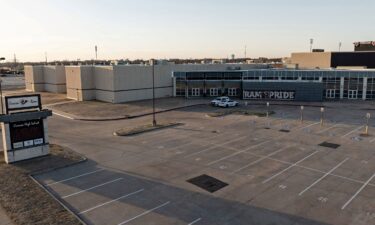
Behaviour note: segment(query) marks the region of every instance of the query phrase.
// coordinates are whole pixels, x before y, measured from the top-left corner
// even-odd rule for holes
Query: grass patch
[[[78,225],[82,224],[79,220],[56,201],[36,183],[32,179],[30,175],[47,171],[71,165],[85,160],[85,158],[70,150],[64,148],[60,146],[51,144],[50,147],[50,155],[43,157],[20,162],[9,165],[5,163],[3,155],[0,158],[0,203],[12,221],[19,225],[48,225],[60,225],[65,224],[74,225]]]
[[[117,136],[131,136],[147,132],[149,132],[162,129],[178,126],[183,125],[182,123],[161,123],[154,126],[152,124],[148,124],[141,126],[140,126],[133,128],[120,129],[120,130],[114,132],[114,135]]]
[[[257,112],[248,110],[240,109],[236,109],[234,110],[228,110],[207,114],[207,116],[212,117],[221,117],[234,114],[239,115],[253,116],[262,117],[266,117],[267,115],[267,113],[265,112]],[[270,110],[269,115],[270,116],[274,114],[275,114],[275,112]]]

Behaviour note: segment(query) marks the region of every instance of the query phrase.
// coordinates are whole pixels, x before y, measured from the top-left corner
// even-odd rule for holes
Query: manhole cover
[[[213,177],[206,175],[202,175],[188,180],[186,181],[197,186],[211,193],[213,193],[229,185]]]
[[[329,148],[336,149],[341,146],[339,145],[334,143],[324,142],[318,145],[320,146]]]
[[[291,131],[286,129],[282,129],[278,131],[281,131],[279,132],[289,133]]]

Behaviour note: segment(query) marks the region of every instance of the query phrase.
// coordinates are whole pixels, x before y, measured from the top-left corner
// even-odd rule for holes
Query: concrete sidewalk
[[[4,209],[0,206],[0,225],[14,225],[16,224],[12,221],[10,219],[7,214],[6,214]]]

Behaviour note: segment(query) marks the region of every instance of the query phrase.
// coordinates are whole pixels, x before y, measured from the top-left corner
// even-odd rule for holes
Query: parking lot
[[[372,146],[375,141],[375,136],[362,136],[365,124],[355,124],[342,121],[327,120],[322,126],[319,121],[319,114],[301,124],[298,111],[288,111],[284,114],[269,118],[235,115],[211,118],[200,112],[189,113],[183,112],[172,114],[186,125],[130,137],[116,137],[106,136],[93,141],[92,146],[105,149],[96,152],[90,148],[80,151],[88,156],[88,162],[71,167],[40,175],[36,177],[45,187],[88,224],[102,225],[143,224],[334,224],[349,224],[362,225],[375,223],[375,150]],[[221,181],[223,185],[221,189],[211,192],[195,185],[188,181],[202,175],[207,175]],[[217,183],[206,181],[207,187],[215,189]]]

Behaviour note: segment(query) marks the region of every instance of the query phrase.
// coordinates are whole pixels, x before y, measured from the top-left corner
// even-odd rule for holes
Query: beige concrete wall
[[[45,90],[44,83],[43,66],[25,66],[25,79],[26,89],[27,91],[40,92]]]
[[[25,76],[26,90],[30,91],[39,92],[45,91],[49,92],[60,93],[66,93],[66,83],[65,66],[25,66]]]
[[[58,93],[66,93],[66,78],[65,67],[63,66],[43,66],[44,81],[45,91],[49,92]]]
[[[114,103],[119,103],[142,100],[148,99],[152,98],[152,66],[130,65],[113,67],[114,75],[114,88],[115,94]],[[155,85],[156,89],[155,94],[157,98],[169,97],[173,97],[173,84],[172,73],[175,71],[183,72],[194,71],[227,70],[229,68],[233,69],[239,67],[244,70],[258,68],[266,68],[266,65],[252,64],[193,64],[171,65],[165,64],[167,65],[155,65]],[[104,92],[100,94],[104,96]],[[104,97],[100,97],[103,101]]]
[[[318,52],[314,53],[292,53],[291,58],[291,63],[294,64],[298,64],[298,68],[303,69],[314,69],[318,68],[322,69],[326,69],[331,67],[331,55],[333,55],[329,52]]]
[[[96,89],[105,90],[115,90],[114,87],[115,82],[114,77],[114,67],[112,66],[95,66],[94,68],[93,66],[94,84],[94,85]]]
[[[67,97],[73,99],[80,101],[92,100],[96,99],[102,101],[115,103],[119,103],[142,100],[148,99],[152,99],[152,67],[140,65],[122,65],[120,66],[66,66],[64,71],[66,82]],[[163,65],[155,65],[155,85],[156,89],[155,93],[157,98],[173,97],[173,84],[172,73],[175,71],[185,72],[192,71],[205,71],[234,69],[240,67],[241,70],[267,68],[267,65],[251,64],[195,64],[181,65],[165,64]],[[62,81],[62,76],[55,76],[53,81],[51,76],[47,75],[49,82],[53,82]],[[45,74],[52,73],[53,68],[45,67]],[[62,69],[56,67],[54,74],[62,74]]]
[[[80,87],[81,81],[80,73],[81,75],[81,67],[79,66],[68,66],[65,68],[66,76],[67,95],[67,98],[78,100],[78,95],[77,91]]]
[[[153,95],[153,90],[151,89],[144,89],[140,90],[136,90],[120,92],[114,92],[115,96],[115,99],[113,103],[122,103],[135,101],[146,100],[152,99]],[[171,88],[158,88],[156,89],[155,90],[155,97],[157,98],[161,98],[172,97],[173,95],[173,89]]]
[[[119,103],[121,102],[116,102],[115,97],[116,93],[112,91],[106,91],[100,90],[96,90],[95,93],[95,99],[99,101],[107,102],[112,103]]]

